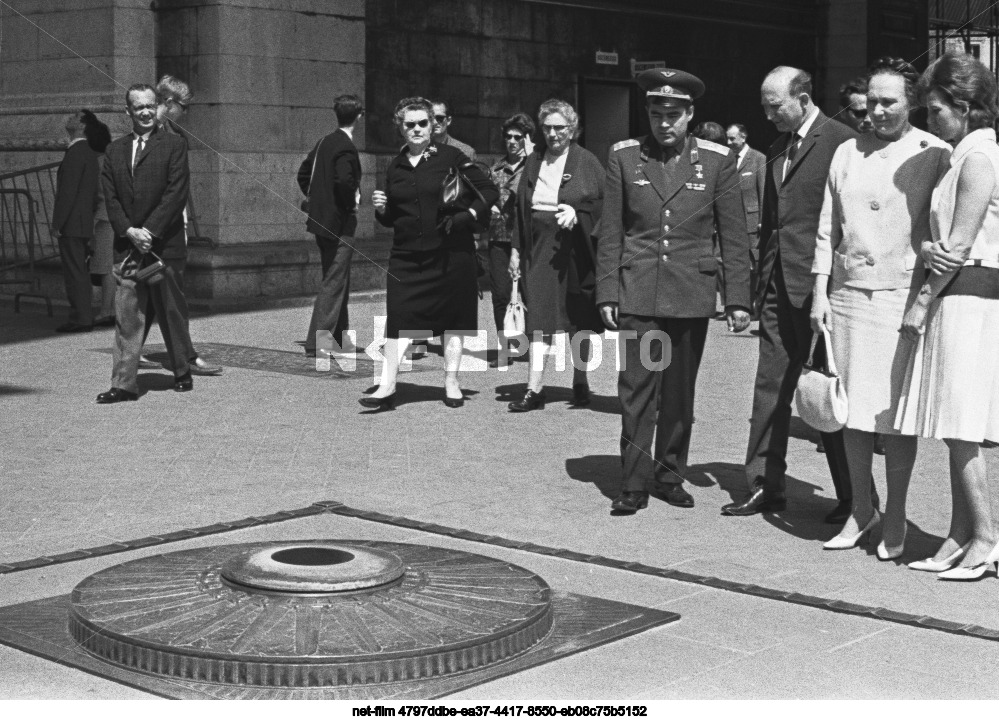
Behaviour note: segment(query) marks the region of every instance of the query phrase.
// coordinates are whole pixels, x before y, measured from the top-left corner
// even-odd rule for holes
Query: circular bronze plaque
[[[84,580],[73,590],[69,624],[74,639],[92,655],[133,670],[203,682],[286,687],[345,686],[400,682],[462,673],[505,661],[527,651],[545,637],[553,622],[550,588],[541,577],[516,565],[476,554],[434,547],[381,542],[308,540],[299,542],[242,544],[195,549],[135,560],[101,571]],[[351,571],[352,564],[361,585],[349,585],[341,592],[329,591],[296,593],[252,583],[223,578],[223,568],[247,568],[248,558],[307,577],[316,569]],[[396,561],[403,572],[392,580]],[[365,589],[363,584],[388,577]],[[365,577],[361,565],[373,573]]]

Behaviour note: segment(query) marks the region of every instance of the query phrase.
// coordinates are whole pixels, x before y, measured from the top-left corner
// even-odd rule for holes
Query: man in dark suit
[[[349,343],[343,337],[349,326],[348,309],[350,271],[357,220],[356,214],[361,176],[359,155],[352,139],[355,123],[363,114],[363,106],[355,95],[341,95],[334,100],[334,111],[337,117],[338,129],[322,138],[299,168],[298,181],[303,193],[308,197],[308,212],[307,229],[314,234],[321,254],[322,280],[312,313],[305,344],[305,355],[315,356],[317,348],[316,331],[331,331],[335,347],[342,349]]]
[[[688,136],[688,127],[694,113],[693,101],[705,92],[700,79],[680,70],[654,69],[637,77],[646,99],[652,134],[646,138],[622,141],[611,148],[597,250],[597,302],[606,327],[620,331],[624,346],[618,387],[622,410],[621,448],[623,469],[623,492],[612,502],[613,511],[631,513],[646,507],[653,479],[664,501],[678,507],[692,507],[695,501],[683,486],[693,419],[695,386],[710,317],[714,314],[717,264],[713,247],[713,232],[717,229],[725,275],[726,314],[730,330],[738,332],[748,327],[750,301],[748,245],[734,154],[726,146]]]
[[[735,153],[740,180],[740,187],[746,221],[746,231],[749,237],[752,264],[750,281],[755,289],[759,262],[759,243],[760,213],[763,202],[766,167],[766,155],[748,145],[748,133],[744,125],[737,123],[729,126],[726,132],[727,146]]]
[[[91,284],[87,261],[88,246],[94,237],[94,216],[97,200],[97,187],[99,180],[99,156],[89,145],[84,136],[85,125],[79,113],[67,118],[66,129],[71,140],[57,172],[57,187],[51,222],[51,235],[58,243],[70,313],[68,322],[56,328],[56,332],[90,332],[94,323]]]
[[[761,235],[761,263],[755,298],[761,315],[759,356],[746,464],[749,493],[745,499],[723,506],[722,514],[740,516],[786,509],[785,485],[786,457],[793,395],[813,337],[809,319],[813,281],[811,271],[817,231],[829,167],[838,145],[857,135],[843,124],[832,122],[813,104],[810,74],[798,69],[780,66],[769,73],[761,88],[761,102],[767,117],[782,134],[768,150]],[[827,457],[837,494],[849,514],[851,493],[842,433],[822,434]]]
[[[189,192],[189,173],[186,141],[179,136],[163,131],[156,118],[158,100],[154,88],[145,84],[135,84],[126,93],[127,111],[132,120],[133,132],[108,145],[102,178],[109,220],[116,235],[115,248],[118,252],[129,251],[129,258],[138,257],[143,268],[153,261],[150,251],[166,261],[186,256],[183,212]],[[142,344],[147,298],[151,298],[175,376],[174,389],[181,392],[192,390],[193,384],[184,348],[185,320],[176,305],[168,300],[178,293],[173,271],[168,264],[161,280],[151,285],[124,276],[125,263],[119,272],[116,299],[116,328],[111,389],[97,397],[98,404],[138,400],[137,374]]]

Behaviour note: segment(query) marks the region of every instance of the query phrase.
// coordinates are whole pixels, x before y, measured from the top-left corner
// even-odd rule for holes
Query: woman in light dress
[[[953,507],[951,525],[946,539],[933,557],[909,564],[914,570],[935,571],[944,580],[974,580],[982,577],[999,558],[991,510],[983,443],[999,441],[999,148],[993,128],[998,114],[996,76],[971,56],[946,54],[931,65],[920,79],[920,95],[927,106],[930,131],[954,147],[948,172],[934,192],[931,217],[932,239],[923,244],[921,256],[927,271],[919,270],[919,280],[925,279],[903,321],[902,334],[911,344],[911,365],[898,411],[897,426],[903,433],[944,440],[949,448]]]
[[[849,413],[843,433],[853,493],[853,509],[841,532],[823,546],[826,550],[851,549],[882,522],[871,500],[871,478],[875,434],[885,434],[887,496],[878,557],[886,561],[902,555],[906,532],[906,495],[916,453],[916,439],[893,428],[907,360],[907,344],[900,342],[899,329],[911,290],[913,271],[922,242],[929,240],[929,208],[932,191],[948,167],[949,148],[945,143],[909,124],[909,113],[915,108],[918,74],[912,66],[899,59],[883,58],[872,65],[867,100],[875,131],[843,143],[837,150],[830,168],[812,270],[815,282],[811,319],[814,330],[831,329],[832,351],[848,397]]]

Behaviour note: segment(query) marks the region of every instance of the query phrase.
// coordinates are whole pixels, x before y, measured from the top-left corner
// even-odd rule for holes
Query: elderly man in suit
[[[135,84],[126,92],[126,107],[132,122],[132,132],[108,145],[102,177],[108,216],[116,236],[115,247],[118,252],[129,251],[128,259],[138,258],[139,267],[146,267],[158,257],[168,260],[186,257],[183,211],[188,199],[189,179],[187,143],[182,137],[164,131],[157,120],[157,92],[147,84]],[[188,359],[184,352],[185,318],[170,298],[178,293],[174,272],[168,263],[160,281],[152,284],[137,281],[125,274],[126,260],[119,272],[116,299],[116,328],[111,389],[97,397],[98,404],[138,400],[137,374],[142,343],[147,298],[151,298],[166,345],[175,377],[174,390],[182,392],[193,388]]]
[[[87,249],[94,236],[94,216],[96,207],[99,176],[99,156],[85,140],[85,124],[79,112],[68,118],[65,127],[71,140],[57,172],[57,186],[51,222],[51,234],[58,244],[70,313],[68,322],[56,328],[56,332],[73,333],[91,331],[94,323],[91,284],[87,263]]]
[[[357,220],[356,214],[361,177],[360,159],[353,138],[355,123],[363,114],[363,107],[358,97],[351,95],[340,95],[333,101],[339,128],[321,139],[299,168],[298,181],[303,193],[308,197],[308,211],[307,230],[314,234],[321,255],[322,279],[311,317],[305,344],[305,355],[315,356],[317,349],[316,331],[328,331],[332,333],[334,344],[342,350],[347,343],[343,336],[349,327],[348,306],[350,271]]]
[[[611,147],[597,252],[597,302],[606,327],[620,331],[624,346],[618,388],[622,409],[623,492],[612,503],[613,512],[632,513],[646,507],[652,482],[668,504],[692,508],[695,500],[683,487],[693,420],[695,385],[710,319],[715,309],[715,278],[718,268],[712,244],[716,226],[725,274],[726,313],[730,331],[742,331],[750,324],[749,250],[738,183],[735,155],[726,146],[688,136],[694,101],[704,93],[704,83],[686,71],[657,68],[640,74],[637,80],[645,93],[652,134],[644,138],[623,141]]]
[[[792,399],[802,367],[809,354],[812,337],[809,315],[812,301],[813,278],[811,270],[827,175],[836,148],[857,134],[843,124],[830,121],[812,101],[811,75],[802,70],[782,65],[769,72],[761,87],[761,104],[768,119],[782,134],[768,150],[761,235],[761,260],[755,300],[761,316],[759,354],[745,470],[750,491],[744,499],[722,507],[723,515],[742,516],[786,509],[785,483],[786,459]],[[822,435],[837,494],[849,514],[851,495],[842,432]]]

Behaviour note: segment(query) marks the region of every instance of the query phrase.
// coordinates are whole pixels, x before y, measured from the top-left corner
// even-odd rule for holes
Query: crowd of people
[[[680,508],[696,501],[684,486],[695,406],[694,390],[712,316],[736,334],[759,319],[759,352],[745,465],[746,495],[721,508],[726,517],[785,511],[786,458],[794,392],[805,364],[836,366],[849,402],[843,430],[821,434],[838,504],[824,520],[843,527],[823,548],[850,549],[876,534],[881,561],[902,557],[906,540],[906,497],[919,437],[941,439],[949,446],[953,507],[950,533],[934,556],[908,564],[946,580],[980,579],[999,559],[982,446],[999,441],[999,152],[994,128],[999,112],[995,75],[970,55],[945,54],[921,74],[900,58],[883,58],[841,90],[841,113],[830,119],[815,106],[809,73],[777,66],[761,82],[761,108],[780,135],[765,154],[750,148],[744,124],[693,123],[695,102],[708,90],[700,79],[679,69],[657,68],[638,75],[652,132],[613,144],[604,163],[578,143],[579,117],[570,103],[554,98],[541,104],[536,120],[517,112],[502,124],[504,154],[488,169],[477,163],[473,149],[450,136],[451,114],[448,103],[411,96],[398,101],[393,118],[404,144],[371,197],[376,221],[393,231],[387,279],[384,361],[376,390],[358,400],[374,412],[394,409],[399,366],[412,342],[440,336],[444,358],[444,403],[451,409],[465,405],[458,374],[466,336],[478,333],[477,282],[488,271],[500,350],[526,336],[530,358],[524,396],[508,405],[512,413],[545,409],[545,365],[558,334],[572,335],[572,404],[590,403],[586,370],[594,338],[608,329],[619,332],[622,484],[611,511],[629,515],[647,507],[651,496]],[[125,96],[134,132],[83,158],[86,165],[102,162],[101,186],[116,250],[128,256],[116,269],[114,373],[111,390],[97,397],[102,404],[137,399],[136,373],[149,318],[155,314],[167,346],[177,390],[190,390],[191,374],[204,366],[191,345],[182,285],[188,184],[187,141],[165,112],[185,110],[188,99],[171,77],[165,89],[135,84]],[[334,101],[339,128],[321,139],[297,172],[309,225],[321,253],[323,278],[310,321],[305,353],[317,354],[317,333],[331,333],[343,349],[361,171],[352,129],[365,110],[357,97],[344,94]],[[83,251],[73,245],[83,234],[68,225],[52,228],[65,248],[68,294]],[[517,287],[527,308],[523,329],[504,334],[504,316]],[[883,512],[874,487],[872,456],[883,443],[887,492]],[[84,112],[66,129],[82,137],[95,120]],[[911,117],[919,106],[927,108],[929,133],[912,126]],[[489,271],[478,268],[476,237],[488,245]],[[93,324],[75,303],[70,324],[84,328]]]

